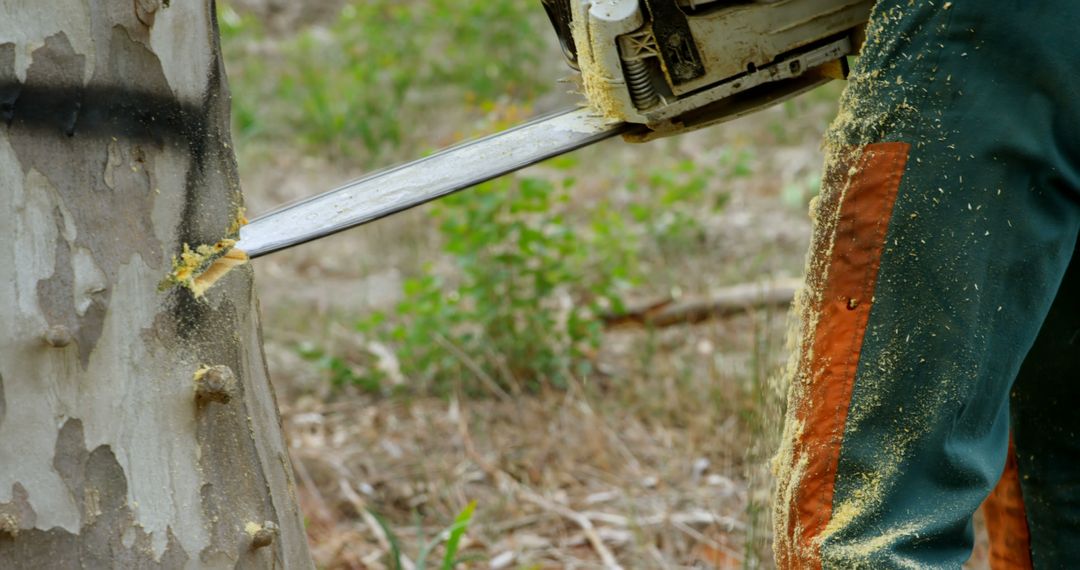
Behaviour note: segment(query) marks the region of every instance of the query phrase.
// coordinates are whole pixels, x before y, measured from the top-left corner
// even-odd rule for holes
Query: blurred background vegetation
[[[818,147],[841,87],[832,84],[780,107],[712,129],[643,145],[609,141],[381,222],[254,262],[263,304],[267,357],[281,401],[314,553],[321,568],[410,568],[423,556],[477,568],[598,568],[605,548],[627,568],[770,568],[767,512],[769,435],[779,428],[777,374],[785,361],[786,307],[762,307],[700,322],[661,327],[613,326],[603,318],[649,303],[705,299],[735,284],[785,282],[800,275],[809,229],[805,206],[816,190],[822,160]],[[219,0],[218,15],[233,100],[233,132],[250,211],[254,215],[367,172],[582,101],[538,0]]]
[[[241,141],[299,139],[307,152],[332,153],[337,157],[358,159],[369,164],[403,145],[416,145],[417,125],[440,120],[439,108],[456,103],[488,110],[498,99],[529,101],[553,86],[533,72],[543,51],[542,31],[531,18],[536,8],[526,2],[466,2],[442,0],[394,2],[378,1],[343,3],[337,16],[318,26],[303,28],[285,38],[270,33],[258,16],[225,8],[220,21],[227,60],[262,49],[273,58],[249,58],[230,76],[236,88],[233,101],[234,131]]]

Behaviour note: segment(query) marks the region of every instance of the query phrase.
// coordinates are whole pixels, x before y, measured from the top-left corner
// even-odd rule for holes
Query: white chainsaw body
[[[874,0],[695,0],[544,0],[550,16],[567,20],[555,26],[563,37],[569,28],[572,38],[561,37],[568,58],[580,71],[584,91],[592,107],[608,119],[645,126],[629,136],[645,140],[704,127],[772,105],[846,73],[846,56],[857,52]]]

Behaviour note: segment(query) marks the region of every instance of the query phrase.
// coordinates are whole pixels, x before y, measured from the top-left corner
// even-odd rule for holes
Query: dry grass
[[[515,568],[601,568],[605,549],[624,568],[742,567],[746,557],[756,560],[763,554],[748,538],[748,511],[753,497],[746,481],[747,391],[738,385],[755,357],[746,339],[778,323],[759,315],[653,335],[642,332],[618,333],[601,359],[610,362],[611,374],[563,392],[513,400],[422,399],[413,401],[344,398],[335,404],[304,397],[284,410],[316,559],[329,568],[385,568],[386,545],[364,509],[384,514],[409,551],[415,552],[421,533],[429,538],[472,499],[481,505],[465,545],[485,566]],[[651,343],[659,355],[651,362],[627,355]],[[646,382],[643,368],[652,371]]]
[[[757,313],[719,321],[652,332],[632,329],[609,332],[598,364],[603,373],[574,385],[569,391],[512,400],[377,399],[345,393],[332,400],[313,395],[299,396],[283,409],[316,560],[327,568],[385,568],[387,547],[364,508],[384,515],[409,552],[416,552],[422,535],[431,537],[471,500],[481,505],[465,545],[479,560],[475,567],[540,568],[603,568],[601,550],[591,545],[579,519],[587,518],[604,546],[624,568],[738,568],[768,566],[768,543],[754,514],[768,499],[764,488],[750,484],[750,474],[761,471],[761,455],[753,453],[760,385],[781,364],[784,314]],[[296,386],[286,371],[304,366],[271,339],[271,368],[280,383]],[[343,348],[351,345],[348,330],[337,326],[329,336]],[[269,321],[266,335],[280,338]]]

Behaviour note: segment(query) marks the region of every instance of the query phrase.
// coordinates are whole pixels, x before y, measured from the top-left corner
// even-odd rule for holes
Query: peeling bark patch
[[[163,102],[174,99],[157,57],[130,37],[122,27],[114,27],[108,37],[109,65],[96,67],[95,75],[85,88],[80,86],[86,62],[84,56],[75,53],[65,34],[51,35],[42,47],[34,50],[24,85],[19,87],[8,135],[24,173],[34,170],[46,178],[75,226],[75,238],[70,244],[59,238],[53,275],[38,285],[38,303],[49,317],[49,325],[66,325],[79,343],[80,358],[84,369],[100,335],[120,267],[137,255],[152,268],[164,262],[163,248],[156,236],[151,218],[157,187],[154,171],[155,161],[177,137],[168,136],[170,129],[191,128],[178,126],[182,119],[178,104]],[[105,278],[98,291],[77,291],[76,252]],[[94,132],[111,136],[104,145],[100,137],[84,136]],[[0,86],[0,99],[14,89]],[[186,136],[181,132],[182,151],[187,152]],[[130,92],[147,96],[126,96]]]
[[[205,131],[201,102],[193,104],[178,101],[167,85],[157,59],[145,46],[129,37],[123,26],[116,26],[112,32],[110,57],[124,56],[129,60],[110,60],[119,64],[114,68],[96,72],[89,85],[82,85],[85,56],[75,53],[63,32],[48,37],[44,46],[34,51],[32,66],[36,68],[32,77],[28,74],[25,84],[19,81],[14,71],[15,43],[0,44],[0,113],[5,123],[42,136],[80,137],[101,140],[125,139],[141,143],[161,144],[167,142],[186,144],[193,134]]]
[[[81,420],[69,420],[64,423],[58,435],[54,455],[53,466],[67,487],[76,505],[84,504],[83,492],[85,485],[83,467],[87,460],[88,453],[85,447],[85,441],[83,428]]]
[[[27,90],[59,84],[78,83],[84,72],[83,56],[74,53],[64,34],[57,34],[47,39],[45,45],[33,52],[23,96],[16,108],[15,120],[10,131],[10,140],[25,173],[34,168],[49,180],[74,220],[77,236],[74,244],[90,252],[110,283],[114,283],[119,265],[129,262],[132,255],[139,254],[150,265],[160,264],[163,258],[162,246],[155,236],[150,218],[156,193],[153,169],[155,158],[165,150],[161,141],[138,135],[158,132],[149,126],[127,129],[117,126],[109,145],[81,137],[43,136],[27,126],[21,113]],[[109,45],[112,68],[98,68],[86,91],[87,96],[96,92],[95,84],[122,81],[137,81],[146,89],[163,94],[171,93],[157,57],[128,37],[122,28],[115,28]],[[81,102],[59,101],[54,106],[82,110],[77,122],[81,125],[108,121],[109,117],[96,117],[96,109],[104,108],[85,96]]]
[[[55,448],[54,466],[80,509],[82,525],[76,534],[57,527],[46,530],[33,528],[29,525],[21,525],[18,535],[10,539],[0,539],[0,568],[9,569],[69,568],[94,569],[159,567],[164,568],[183,568],[189,557],[169,529],[166,550],[160,559],[155,559],[150,536],[136,522],[131,506],[127,502],[127,479],[111,448],[103,444],[92,451],[86,450],[82,422],[76,419],[69,419],[61,428]],[[13,494],[16,499],[21,498],[29,508],[28,495]]]
[[[45,122],[53,126],[55,132],[67,134],[71,129],[81,107],[83,96],[82,77],[86,62],[85,56],[75,53],[65,34],[59,33],[46,39],[45,45],[34,51],[32,64],[33,78],[28,70],[26,85],[21,85],[13,72],[0,74],[0,93],[10,99],[6,123],[14,127],[41,124]],[[64,89],[50,89],[45,87],[63,85]],[[0,57],[0,68],[4,63]]]
[[[76,290],[70,247],[66,241],[60,240],[57,245],[53,274],[48,278],[38,281],[36,291],[42,312],[52,329],[74,331],[73,338],[77,341],[81,365],[86,368],[93,347],[102,332],[108,304],[107,291],[81,292]],[[80,311],[75,302],[77,295],[86,297],[87,304]],[[58,220],[58,224],[63,224],[62,220]],[[58,212],[56,217],[61,218]]]
[[[139,336],[144,345],[153,353],[154,347],[160,347],[169,350],[175,350],[178,346],[174,332],[174,323],[169,313],[165,312],[160,312],[155,315],[153,320],[150,325],[142,329]]]

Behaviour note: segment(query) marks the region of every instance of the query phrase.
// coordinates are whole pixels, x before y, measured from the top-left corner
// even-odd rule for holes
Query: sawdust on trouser
[[[1078,389],[1068,382],[1080,373],[1080,261],[1073,261],[1080,224],[1080,73],[1080,38],[1072,29],[1080,7],[1060,0],[1017,10],[985,4],[888,1],[876,5],[864,48],[827,141],[826,179],[812,212],[815,228],[805,287],[797,303],[796,353],[787,375],[789,404],[782,446],[773,464],[777,479],[775,517],[777,563],[784,568],[959,568],[972,552],[971,516],[999,482],[1006,460],[1010,430],[1015,434],[1022,505],[1002,511],[1016,528],[1030,528],[1030,544],[993,545],[995,562],[1013,567],[1065,567],[1080,556],[1080,496],[1068,496],[1080,476],[1077,416],[1062,409]]]

